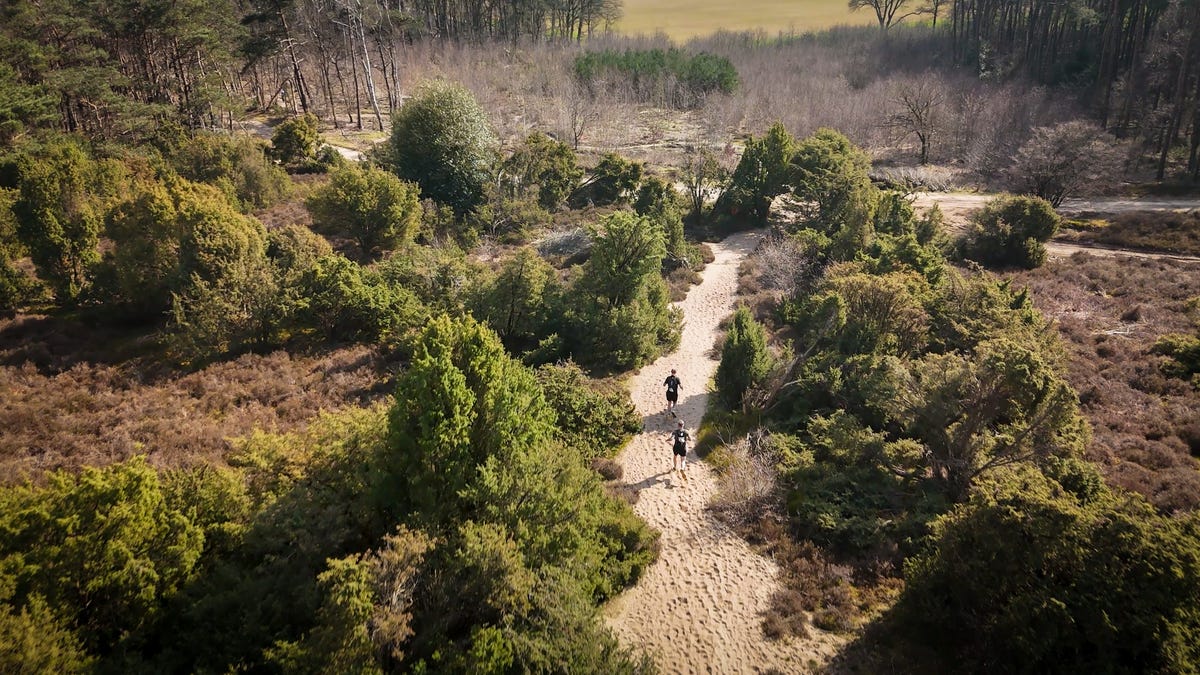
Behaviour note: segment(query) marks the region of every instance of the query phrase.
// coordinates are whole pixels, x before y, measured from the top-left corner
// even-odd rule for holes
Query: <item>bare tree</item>
[[[849,8],[852,12],[865,7],[871,8],[874,12],[879,23],[881,30],[885,32],[894,24],[899,22],[905,18],[919,13],[919,10],[913,10],[897,15],[911,0],[849,0]]]
[[[1052,126],[1035,128],[1031,137],[1019,150],[1010,172],[1016,189],[1046,199],[1057,208],[1068,195],[1077,194],[1085,185],[1098,190],[1112,183],[1120,168],[1122,149],[1114,138],[1090,122],[1077,120]]]
[[[951,0],[927,0],[924,4],[916,10],[915,14],[922,15],[929,15],[932,19],[932,28],[936,29],[939,16],[942,12],[943,8],[950,4]]]
[[[691,147],[688,151],[682,171],[682,178],[692,206],[692,216],[698,218],[702,215],[705,202],[717,199],[729,176],[729,172],[712,150],[706,147]]]
[[[339,5],[347,20],[346,28],[351,42],[359,52],[366,91],[376,119],[377,129],[383,130],[384,126],[375,86],[370,57],[365,24],[365,9],[362,0],[339,0]]]
[[[562,106],[563,128],[568,132],[572,142],[572,147],[577,150],[583,135],[599,118],[599,104],[587,89],[573,80],[566,85],[564,94],[560,98]]]
[[[939,82],[927,74],[915,80],[904,82],[897,86],[895,95],[891,102],[895,107],[895,111],[888,118],[886,124],[904,137],[914,134],[920,142],[919,163],[923,165],[928,163],[928,159],[930,144],[937,128],[940,109],[945,97]]]

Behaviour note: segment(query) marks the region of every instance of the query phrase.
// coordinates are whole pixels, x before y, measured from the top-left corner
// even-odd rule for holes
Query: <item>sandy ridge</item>
[[[687,484],[671,474],[671,450],[666,439],[674,421],[663,414],[666,401],[662,381],[673,367],[683,382],[677,413],[694,434],[707,404],[707,386],[717,366],[713,351],[719,322],[734,310],[738,265],[757,243],[758,233],[741,233],[713,246],[716,258],[705,270],[702,281],[679,305],[685,315],[681,347],[641,370],[630,382],[632,398],[645,420],[643,432],[632,440],[617,458],[624,467],[624,480],[640,492],[635,511],[661,533],[661,554],[639,583],[605,607],[606,621],[623,643],[651,654],[663,673],[753,673],[775,669],[787,673],[808,671],[813,663],[826,661],[835,651],[839,641],[814,629],[812,638],[768,642],[761,633],[762,615],[777,584],[777,565],[757,553],[704,509],[718,489],[711,470],[690,454]]]

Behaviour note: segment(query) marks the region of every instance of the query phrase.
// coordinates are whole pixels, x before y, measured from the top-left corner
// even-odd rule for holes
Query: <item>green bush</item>
[[[393,249],[415,237],[423,213],[419,200],[419,188],[415,184],[403,182],[390,173],[373,167],[349,167],[334,171],[328,184],[316,190],[305,203],[318,229],[346,233],[357,243],[364,256]]]
[[[366,269],[340,255],[332,255],[318,259],[298,281],[303,290],[296,321],[301,328],[315,331],[330,340],[374,342],[398,339],[423,324],[428,317],[427,310],[410,290],[387,282],[377,273]]]
[[[568,342],[575,359],[586,366],[614,370],[622,370],[639,366],[678,343],[680,318],[678,311],[668,308],[669,292],[659,272],[665,251],[662,232],[647,219],[628,212],[617,212],[605,218],[599,226],[590,229],[593,245],[591,256],[567,294],[562,318],[570,336]]]
[[[17,194],[12,206],[18,239],[31,256],[39,277],[50,287],[59,302],[72,303],[79,301],[92,284],[96,263],[100,260],[99,241],[105,217],[117,198],[126,173],[123,166],[115,160],[96,158],[82,139],[70,136],[58,136],[29,154],[20,154],[15,164]]]
[[[13,265],[14,261],[23,256],[25,252],[17,237],[17,227],[15,215],[11,208],[16,198],[16,190],[0,188],[0,317],[5,317],[11,314],[29,299],[34,289],[33,280],[28,278]]]
[[[19,674],[32,673],[61,673],[81,675],[94,672],[95,659],[86,653],[77,634],[54,611],[41,596],[36,594],[30,596],[23,606],[16,608],[6,603],[7,598],[0,595],[0,672]]]
[[[534,132],[525,138],[522,144],[516,148],[511,156],[503,162],[502,170],[507,183],[510,197],[515,197],[527,191],[536,191],[538,203],[544,208],[554,210],[560,207],[576,188],[583,173],[577,162],[576,154],[568,145],[539,132]]]
[[[499,336],[509,350],[515,353],[532,348],[545,336],[551,320],[551,309],[561,293],[554,269],[531,248],[523,248],[505,262],[496,276],[484,284],[473,304],[473,314],[487,323]]]
[[[657,49],[616,51],[612,49],[586,52],[576,57],[574,64],[575,78],[593,94],[614,93],[627,87],[638,101],[657,103],[678,108],[688,108],[700,106],[708,95],[715,93],[732,94],[740,84],[737,72],[728,58],[704,52],[691,55],[675,47],[668,50]],[[608,92],[596,91],[606,83]]]
[[[837,131],[823,128],[796,144],[790,159],[792,194],[802,206],[798,226],[810,228],[831,239],[826,255],[833,260],[850,260],[873,240],[875,215],[880,196],[869,177],[870,161],[866,154]],[[895,220],[901,205],[891,198],[892,212],[881,221]]]
[[[766,345],[766,336],[762,325],[756,321],[748,308],[740,305],[734,313],[721,350],[721,359],[715,375],[718,400],[727,408],[734,409],[742,406],[744,394],[752,387],[763,384],[772,367],[772,359]]]
[[[172,357],[181,364],[197,366],[226,355],[239,353],[251,348],[278,344],[279,317],[287,315],[289,308],[280,304],[283,300],[276,275],[265,256],[233,259],[225,266],[220,276],[212,280],[193,274],[184,289],[172,295],[171,320],[167,329],[167,344]]]
[[[1174,335],[1169,335],[1161,338],[1154,344],[1154,351],[1172,358],[1164,369],[1169,374],[1173,376],[1191,380],[1196,385],[1200,387],[1200,336]]]
[[[791,170],[789,166],[796,142],[779,122],[773,124],[765,135],[757,139],[750,138],[740,160],[731,177],[727,188],[718,199],[713,212],[730,222],[735,230],[766,225],[771,203],[774,198],[786,192],[791,182]]]
[[[104,258],[103,275],[109,286],[105,289],[106,301],[135,316],[150,317],[160,314],[171,305],[172,294],[185,294],[196,279],[209,284],[216,283],[247,261],[261,262],[265,247],[265,230],[257,220],[239,213],[222,193],[214,187],[169,176],[162,180],[141,181],[134,184],[131,196],[109,214],[107,232],[114,245]]]
[[[1200,619],[1194,610],[1200,600],[1200,524],[1194,516],[1160,516],[1138,496],[1104,491],[1082,498],[1030,468],[996,477],[966,503],[936,523],[930,550],[906,566],[906,588],[897,609],[897,629],[908,639],[931,650],[953,669],[1002,672],[1192,672],[1200,668],[1200,649],[1193,637],[1200,632]]]
[[[413,618],[416,633],[409,647],[415,661],[435,670],[526,671],[572,667],[585,672],[634,670],[634,663],[618,649],[612,637],[596,628],[592,606],[635,580],[654,556],[654,536],[632,516],[628,506],[607,496],[577,449],[555,442],[554,418],[532,373],[507,356],[495,335],[469,318],[458,321],[443,317],[431,321],[417,343],[411,367],[401,376],[390,417],[387,449],[373,471],[382,479],[372,494],[377,507],[446,540],[429,556],[433,566],[445,573],[423,575]]]
[[[271,154],[285,166],[300,167],[313,164],[317,158],[317,153],[321,140],[318,126],[319,120],[310,112],[303,115],[290,118],[278,125],[273,131],[271,141]]]
[[[205,536],[181,511],[168,507],[159,478],[142,458],[104,469],[87,469],[78,476],[54,473],[44,488],[30,485],[0,489],[0,578],[6,594],[16,590],[7,601],[13,608],[28,608],[32,618],[46,623],[46,608],[37,598],[44,598],[49,607],[77,631],[90,653],[102,654],[123,648],[135,648],[140,632],[156,619],[166,601],[188,580],[201,554]],[[44,639],[71,642],[60,630],[49,632]]]
[[[451,207],[460,217],[482,201],[485,183],[496,160],[497,140],[484,112],[469,92],[460,86],[437,82],[424,84],[394,115],[385,164],[401,178],[419,184],[423,195]]]
[[[291,224],[269,230],[266,253],[268,258],[292,281],[292,276],[312,268],[317,260],[333,254],[333,249],[327,240],[302,225]]]
[[[685,241],[682,214],[683,208],[682,197],[671,184],[660,178],[648,177],[639,186],[632,206],[635,212],[650,219],[662,229],[666,246],[666,271],[685,265],[698,267],[702,260],[689,258],[690,251]]]
[[[592,170],[590,177],[574,195],[573,202],[581,204],[607,205],[627,201],[637,188],[643,176],[644,167],[642,163],[628,160],[614,153],[606,153]]]
[[[177,172],[188,180],[210,184],[218,188],[245,213],[274,204],[289,196],[292,184],[285,171],[269,160],[265,146],[261,141],[245,136],[232,136],[214,133],[197,133],[168,153],[167,157]]]
[[[408,290],[414,293],[421,302],[436,313],[462,314],[476,291],[480,274],[479,266],[467,258],[465,252],[454,244],[442,244],[430,246],[409,244],[394,252],[382,261],[376,267],[383,279],[390,285]]]
[[[608,457],[615,455],[631,436],[642,430],[642,421],[625,388],[617,384],[590,379],[576,364],[569,362],[542,365],[535,373],[548,404],[557,414],[557,436],[562,446],[571,448],[585,458]]]
[[[1037,197],[1007,196],[992,200],[971,217],[971,226],[962,243],[962,256],[989,266],[1035,268],[1041,266],[1046,260],[1045,242],[1049,241],[1058,230],[1061,219],[1048,201]]]

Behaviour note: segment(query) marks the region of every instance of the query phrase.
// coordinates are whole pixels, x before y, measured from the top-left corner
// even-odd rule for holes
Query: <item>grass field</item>
[[[874,14],[868,8],[851,14],[845,0],[623,0],[624,15],[618,25],[619,31],[629,34],[664,32],[677,42],[723,29],[736,31],[761,29],[770,34],[793,31],[798,33],[827,28],[834,25],[857,24],[871,24],[875,22]]]

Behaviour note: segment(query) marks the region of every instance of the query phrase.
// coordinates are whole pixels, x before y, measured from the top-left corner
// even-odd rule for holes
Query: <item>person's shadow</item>
[[[666,484],[668,488],[674,487],[663,477],[670,475],[672,471],[663,471],[663,472],[650,476],[636,483],[627,485],[631,490],[638,492],[655,486],[661,484]]]

